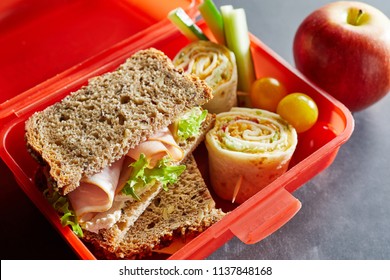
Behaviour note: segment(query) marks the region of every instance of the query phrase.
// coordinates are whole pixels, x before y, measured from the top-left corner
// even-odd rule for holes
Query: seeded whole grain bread
[[[149,256],[155,250],[168,246],[176,238],[185,238],[187,235],[192,237],[200,233],[225,216],[223,211],[215,208],[215,203],[202,177],[195,160],[191,154],[184,163],[187,167],[176,184],[170,186],[168,191],[161,191],[144,212],[127,232],[125,236],[118,245],[116,250],[112,252],[108,251],[101,247],[98,240],[88,240],[91,249],[97,258],[108,259],[139,259]]]
[[[126,236],[127,232],[133,225],[139,217],[147,208],[151,202],[161,192],[161,185],[155,184],[151,189],[141,196],[141,200],[133,202],[126,202],[126,205],[122,209],[121,219],[109,229],[101,229],[98,233],[90,232],[84,229],[84,241],[95,244],[95,246],[106,252],[106,254],[111,254],[118,250],[122,240]],[[184,155],[183,162],[190,156],[195,149],[204,139],[207,132],[214,126],[215,120],[215,115],[211,114],[208,114],[199,131],[199,135],[180,142],[177,144],[184,150]],[[197,180],[202,180],[201,175],[197,173],[201,178]],[[193,207],[197,207],[195,204]]]
[[[115,71],[90,79],[88,85],[72,93],[61,101],[43,110],[32,115],[25,125],[27,147],[31,154],[41,162],[50,166],[50,175],[56,183],[56,189],[64,195],[77,188],[82,177],[92,175],[99,172],[105,167],[118,160],[132,148],[144,141],[152,134],[162,128],[166,127],[185,111],[197,105],[202,105],[212,98],[211,89],[202,81],[194,76],[190,76],[175,68],[170,59],[160,51],[153,49],[138,51]]]

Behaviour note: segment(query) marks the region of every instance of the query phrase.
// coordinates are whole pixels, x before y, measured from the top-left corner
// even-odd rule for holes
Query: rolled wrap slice
[[[245,108],[235,108],[228,112],[217,114],[215,127],[206,134],[206,145],[209,157],[209,167],[211,183],[214,190],[222,199],[229,200],[239,203],[242,203],[273,181],[287,170],[289,162],[297,145],[297,134],[295,129],[288,123],[278,115],[264,110]]]
[[[224,46],[208,41],[196,41],[183,48],[176,56],[173,61],[174,65],[178,68],[182,68],[186,73],[190,73],[195,75],[206,82],[208,86],[212,88],[213,92],[213,98],[206,104],[202,106],[212,113],[219,113],[228,111],[237,104],[237,68],[234,53]]]

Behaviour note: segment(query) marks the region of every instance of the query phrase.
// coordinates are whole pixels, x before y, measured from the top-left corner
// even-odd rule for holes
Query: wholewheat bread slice
[[[99,172],[105,167],[120,159],[126,153],[160,129],[166,127],[176,119],[179,115],[195,106],[202,105],[212,98],[211,89],[202,81],[194,76],[190,76],[175,68],[170,59],[160,51],[153,49],[138,51],[115,71],[90,79],[88,85],[72,93],[61,101],[43,110],[32,115],[27,121],[25,127],[26,131],[25,135],[28,149],[33,156],[50,167],[50,174],[56,184],[55,188],[64,195],[77,188],[82,177],[90,176]]]
[[[144,212],[129,229],[124,237],[118,245],[116,251],[110,251],[103,247],[99,239],[89,239],[88,242],[93,252],[98,258],[111,259],[137,259],[147,257],[155,250],[168,246],[176,238],[181,238],[192,237],[200,233],[219,220],[224,217],[225,213],[220,209],[215,209],[215,203],[202,177],[195,160],[191,154],[184,163],[187,167],[176,184],[170,186],[168,191],[161,191]]]
[[[129,228],[131,228],[136,221],[149,205],[154,198],[161,192],[161,184],[157,184],[141,196],[141,201],[131,202],[126,202],[125,206],[123,207],[121,216],[118,222],[108,229],[102,229],[97,233],[84,230],[84,240],[98,245],[100,248],[108,253],[114,253],[117,249]],[[186,158],[190,156],[195,149],[204,139],[206,133],[211,129],[215,122],[215,115],[208,114],[205,120],[202,124],[198,137],[193,137],[178,143],[184,152],[184,157],[182,162],[186,160]]]

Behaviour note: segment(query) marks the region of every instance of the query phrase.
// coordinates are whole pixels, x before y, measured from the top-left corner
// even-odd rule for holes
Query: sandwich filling
[[[127,154],[119,160],[108,166],[99,173],[81,179],[79,187],[67,195],[70,204],[78,224],[83,228],[92,232],[97,232],[101,229],[112,227],[119,219],[121,215],[121,210],[127,201],[136,201],[153,186],[160,184],[165,190],[168,184],[176,183],[181,173],[185,170],[185,165],[178,165],[185,158],[185,153],[179,144],[189,138],[198,136],[201,126],[207,115],[207,111],[196,107],[185,114],[168,128],[161,129],[148,138],[148,140],[129,150]]]

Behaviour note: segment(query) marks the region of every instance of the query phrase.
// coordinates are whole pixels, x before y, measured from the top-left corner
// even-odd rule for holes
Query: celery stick
[[[219,11],[212,0],[204,0],[203,3],[198,6],[198,8],[202,16],[219,44],[225,45],[225,37],[223,27],[223,21],[221,13]]]
[[[229,49],[232,50],[236,57],[237,68],[238,72],[238,90],[249,93],[251,86],[255,79],[255,75],[250,46],[250,42],[245,12],[242,8],[235,9],[230,5],[220,7],[224,25],[225,39]]]
[[[226,32],[226,28],[230,30],[233,28],[230,23],[232,21],[228,21],[227,18],[231,18],[231,14],[233,10],[233,6],[231,5],[225,5],[220,7],[222,19],[223,21],[224,34],[225,40],[225,44],[229,49],[229,45],[233,45],[232,40],[235,38],[232,36],[226,36],[227,30]],[[228,26],[225,25],[227,24]]]
[[[208,39],[202,31],[192,20],[186,13],[182,8],[178,8],[173,10],[168,14],[168,17],[171,21],[182,33],[184,35],[190,40],[192,41],[201,40],[208,40]]]

